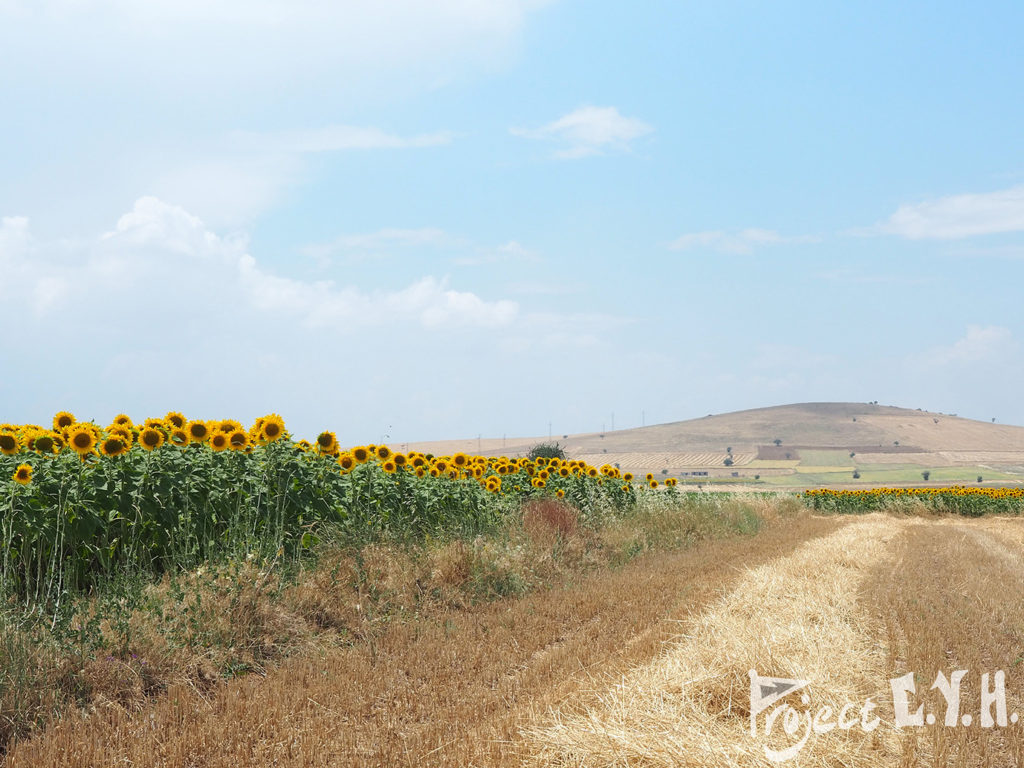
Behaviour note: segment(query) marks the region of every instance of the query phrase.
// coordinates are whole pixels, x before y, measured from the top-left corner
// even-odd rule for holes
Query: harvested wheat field
[[[83,719],[67,719],[30,740],[13,745],[7,766],[513,766],[698,766],[786,764],[819,766],[1019,765],[1024,751],[1014,713],[1024,710],[1019,664],[1024,656],[1024,521],[1001,518],[974,519],[873,515],[857,517],[797,516],[774,521],[754,537],[708,541],[688,550],[642,556],[618,569],[598,571],[559,587],[520,598],[398,621],[373,640],[319,654],[294,657],[268,673],[227,683],[205,695],[179,687],[136,714],[112,707]],[[917,683],[903,720],[923,704],[921,724],[897,728],[891,680],[910,674]],[[762,697],[752,719],[751,670],[759,676],[808,681],[774,701]],[[947,725],[946,699],[931,685],[940,671],[949,679],[964,669],[955,726]],[[982,683],[998,694],[983,708]],[[998,671],[1005,671],[1005,695],[994,682]],[[985,728],[984,715],[989,709],[997,722]],[[969,726],[958,715],[973,715]]]

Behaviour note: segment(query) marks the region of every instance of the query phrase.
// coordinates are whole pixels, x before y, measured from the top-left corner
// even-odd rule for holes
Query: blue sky
[[[1024,276],[1023,6],[1015,3],[618,3],[545,0],[387,0],[331,3],[314,0],[0,0],[0,301],[8,318],[0,343],[2,421],[44,422],[59,408],[105,423],[122,409],[137,418],[178,410],[199,418],[251,418],[276,411],[303,437],[334,428],[343,442],[543,434],[620,427],[798,401],[869,400],[1024,425],[1021,287]]]

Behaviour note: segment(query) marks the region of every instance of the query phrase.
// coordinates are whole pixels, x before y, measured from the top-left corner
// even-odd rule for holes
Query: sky
[[[1024,425],[1024,140],[1023,4],[1012,2],[608,2],[597,0],[0,0],[0,421],[46,424],[59,409],[105,424],[122,411],[138,420],[176,409],[193,418],[253,418],[278,412],[297,438],[332,429],[344,443],[589,432],[803,401],[870,401]]]

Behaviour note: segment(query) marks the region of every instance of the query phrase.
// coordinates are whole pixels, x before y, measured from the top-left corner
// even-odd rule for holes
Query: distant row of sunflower
[[[258,448],[281,440],[292,441],[278,413],[260,417],[247,429],[237,420],[190,420],[179,412],[171,411],[161,418],[148,418],[138,425],[128,415],[120,414],[104,429],[93,422],[79,422],[71,412],[62,411],[53,416],[52,426],[0,424],[0,453],[9,456],[29,454],[48,458],[66,452],[74,452],[84,462],[101,457],[113,459],[134,451],[154,452],[166,447],[180,449],[204,447],[213,452],[231,451],[251,453]],[[335,432],[324,431],[312,442],[302,440],[292,443],[296,452],[333,459],[343,475],[360,465],[375,461],[386,474],[409,472],[418,477],[478,480],[489,491],[501,494],[503,477],[524,473],[531,488],[544,489],[552,479],[576,477],[620,482],[622,491],[628,491],[635,476],[610,464],[594,467],[582,461],[541,458],[535,459],[473,456],[462,453],[439,457],[419,452],[397,453],[385,445],[366,445],[342,449]],[[25,486],[32,481],[32,464],[20,464],[11,479]],[[654,490],[660,486],[653,474],[647,473],[643,483]],[[669,488],[676,487],[676,479],[670,478],[663,483]],[[556,489],[556,494],[563,497],[565,489]]]
[[[818,510],[850,513],[863,512],[895,507],[911,502],[918,502],[932,509],[970,516],[978,516],[991,513],[1018,514],[1024,511],[1024,489],[1017,487],[977,487],[952,486],[937,488],[880,488],[857,490],[814,489],[803,492],[803,498],[811,507]]]

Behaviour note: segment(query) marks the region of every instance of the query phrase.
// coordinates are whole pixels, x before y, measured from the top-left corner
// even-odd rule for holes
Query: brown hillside
[[[655,454],[710,453],[715,464],[730,446],[735,454],[756,454],[777,439],[792,449],[827,448],[877,453],[936,454],[943,452],[952,464],[960,454],[987,453],[1011,458],[1015,454],[1024,454],[1024,427],[994,424],[937,413],[861,403],[806,403],[740,411],[677,422],[611,432],[555,436],[570,456],[596,457],[606,454]],[[404,448],[445,455],[456,451],[477,452],[487,455],[523,455],[532,445],[549,440],[545,437],[507,439],[455,440],[405,444]]]

